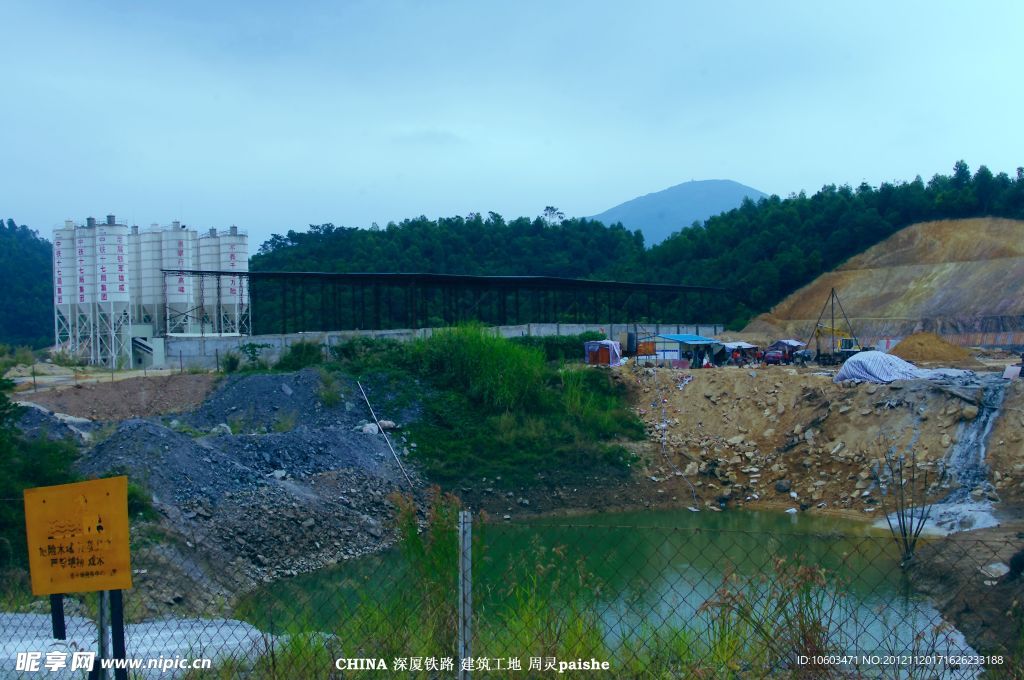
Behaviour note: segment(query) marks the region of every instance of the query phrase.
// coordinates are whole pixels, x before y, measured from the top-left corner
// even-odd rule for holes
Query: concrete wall
[[[393,329],[395,330],[314,332],[252,336],[218,337],[167,337],[166,342],[166,359],[168,368],[214,368],[219,358],[230,352],[238,352],[239,346],[249,343],[269,345],[262,353],[262,358],[270,362],[276,361],[291,344],[304,341],[332,346],[354,337],[388,338],[403,341],[430,336],[436,329]],[[640,323],[604,324],[560,324],[548,323],[492,327],[494,331],[505,337],[561,335],[575,335],[589,331],[604,332],[610,339],[624,341],[626,332],[636,332],[639,338],[664,333],[680,334],[687,333],[709,336],[724,332],[724,326],[720,324],[646,324]]]

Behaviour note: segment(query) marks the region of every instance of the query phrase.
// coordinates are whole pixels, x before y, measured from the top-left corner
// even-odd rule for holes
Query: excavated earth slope
[[[807,338],[833,287],[859,336],[871,340],[888,336],[903,336],[923,330],[950,336],[984,333],[1004,335],[995,342],[1018,344],[1021,328],[1021,319],[1024,315],[1024,298],[1009,282],[1024,280],[1024,221],[987,218],[927,222],[911,225],[798,290],[770,311],[755,318],[744,331]]]

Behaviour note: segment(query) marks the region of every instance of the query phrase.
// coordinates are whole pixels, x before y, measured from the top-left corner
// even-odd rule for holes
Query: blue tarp
[[[714,339],[692,334],[663,334],[656,337],[674,342],[690,345],[722,344],[721,342]]]

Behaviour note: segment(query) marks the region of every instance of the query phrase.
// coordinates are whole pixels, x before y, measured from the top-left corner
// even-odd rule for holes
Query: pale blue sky
[[[1010,173],[1024,163],[1020,37],[1024,29],[1022,2],[603,2],[120,2],[7,0],[0,5],[0,214],[48,233],[63,220],[113,212],[134,223],[182,221],[201,227],[240,224],[259,242],[272,233],[324,222],[360,227],[423,214],[431,217],[494,210],[508,217],[539,214],[550,203],[571,215],[595,214],[630,198],[691,179],[730,178],[769,193],[813,192],[826,183],[871,183],[950,171],[956,159]]]

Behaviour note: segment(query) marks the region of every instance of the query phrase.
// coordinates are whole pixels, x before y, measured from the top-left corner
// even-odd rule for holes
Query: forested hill
[[[552,209],[542,218],[506,221],[498,215],[406,220],[375,231],[316,225],[307,233],[289,232],[266,241],[251,262],[252,270],[403,272],[546,275],[719,286],[735,289],[741,298],[723,320],[740,326],[756,313],[766,310],[799,287],[906,226],[921,221],[990,215],[1024,219],[1024,168],[1018,168],[1015,177],[992,173],[983,165],[973,175],[966,163],[959,161],[950,175],[937,175],[925,183],[920,177],[908,182],[853,187],[828,185],[810,197],[802,193],[785,199],[771,196],[708,219],[702,226],[687,228],[645,251],[640,233],[583,219],[562,220]]]
[[[5,300],[0,306],[0,344],[40,346],[53,343],[52,246],[49,242],[24,225],[17,225],[13,219],[0,220],[0,284]]]
[[[533,219],[520,218],[507,222],[497,213],[431,220],[423,217],[390,224],[385,229],[363,229],[336,227],[331,224],[311,225],[308,232],[289,231],[286,236],[275,235],[263,244],[250,263],[252,270],[395,272],[415,272],[484,275],[541,275],[580,278],[588,277],[631,278],[641,269],[644,255],[643,237],[637,232],[629,232],[620,225],[610,227],[585,219],[562,220],[553,216]]]

